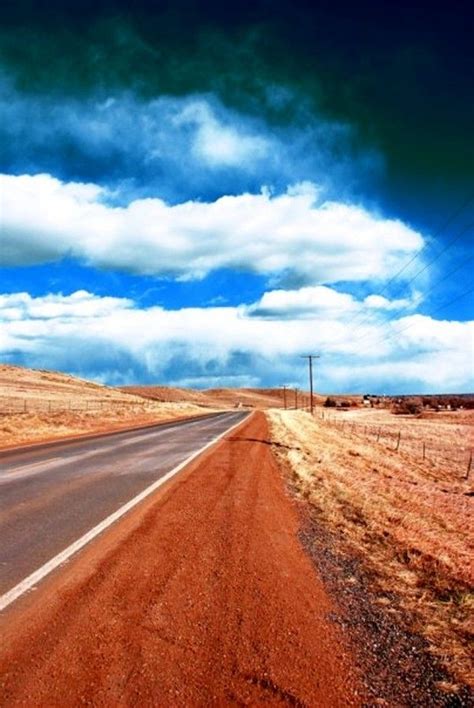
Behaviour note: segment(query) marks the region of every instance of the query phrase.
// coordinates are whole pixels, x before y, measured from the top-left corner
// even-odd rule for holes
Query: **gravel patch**
[[[341,539],[318,521],[315,511],[308,509],[307,503],[299,501],[301,517],[300,541],[310,557],[328,592],[337,602],[338,610],[330,617],[346,635],[353,647],[356,658],[365,679],[367,691],[374,701],[367,705],[388,705],[393,706],[462,708],[474,705],[474,693],[468,686],[455,684],[452,677],[438,664],[433,656],[429,654],[426,640],[408,630],[403,619],[405,613],[400,608],[395,594],[380,591],[359,559],[345,553]],[[443,685],[450,688],[449,692],[442,689]]]

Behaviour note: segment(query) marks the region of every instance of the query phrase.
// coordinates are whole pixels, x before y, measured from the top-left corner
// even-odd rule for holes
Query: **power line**
[[[458,215],[463,212],[466,207],[472,202],[474,201],[474,192],[461,205],[459,208],[457,208],[435,232],[431,238],[437,238]],[[409,267],[427,247],[433,247],[429,242],[425,242],[423,246],[396,274],[388,281],[379,295],[386,291],[390,284]]]
[[[445,281],[449,277],[457,272],[461,270],[473,260],[474,260],[474,256],[472,256],[460,264],[446,273],[442,278],[437,281],[435,285],[431,287],[428,291],[424,293],[424,298],[425,298],[434,291],[435,291],[441,282]],[[400,316],[400,310],[392,316],[384,321],[384,325],[388,323]],[[356,341],[362,342],[368,337],[372,336],[370,332],[369,334],[363,335]],[[401,310],[406,310],[408,306],[404,306]]]
[[[405,285],[406,288],[410,285],[423,273],[445,253],[450,249],[453,244],[457,241],[470,229],[474,226],[474,222],[473,224],[469,224],[447,243],[443,249],[433,258],[415,273]],[[370,321],[372,315],[369,314],[360,322],[352,332],[353,337],[362,327],[365,323]],[[442,282],[444,280],[455,271],[452,271],[439,280],[438,282]],[[360,341],[364,339],[364,335],[358,340]],[[393,317],[388,320],[390,322],[395,317]],[[435,288],[430,288],[430,292]],[[402,310],[407,308],[406,305]],[[459,271],[459,268],[455,269]]]
[[[461,205],[454,210],[434,233],[432,239],[437,238],[474,200],[474,191],[461,203]],[[422,247],[393,275],[381,290],[373,295],[383,296],[394,281],[414,262],[427,247],[433,248],[432,244],[426,241]],[[370,318],[370,316],[362,316],[362,320],[358,323],[353,321],[352,325],[356,328],[352,331],[354,335]],[[441,253],[438,253],[435,260],[443,254],[472,224],[471,224],[452,240]],[[405,287],[413,281],[411,280]]]
[[[426,264],[406,283],[404,287],[408,287],[419,275],[426,271],[428,267],[438,260],[459,238],[466,233],[466,231],[474,226],[474,223],[471,223],[462,230],[450,241],[446,245],[433,259]]]
[[[429,290],[424,293],[425,299],[439,284],[445,280],[450,276],[462,269],[467,265],[474,260],[474,255],[469,258],[465,260],[455,268],[447,272],[442,278],[438,280],[436,286],[431,287]]]
[[[433,310],[429,316],[431,317],[446,308],[474,292],[474,287],[458,295],[449,301],[441,305]],[[383,342],[387,342],[391,341],[394,337],[398,337],[402,333],[413,327],[416,323],[412,322],[405,327],[401,328],[389,335],[381,337],[370,344],[371,347]]]

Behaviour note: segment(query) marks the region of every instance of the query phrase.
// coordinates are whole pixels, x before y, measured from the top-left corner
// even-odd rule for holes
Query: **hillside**
[[[0,365],[0,448],[59,438],[72,435],[107,431],[206,413],[212,408],[211,404],[200,405],[196,397],[148,400],[129,392],[88,381],[73,376],[52,371],[30,369],[18,366]]]
[[[63,373],[52,371],[31,369],[23,367],[7,365],[0,365],[0,406],[2,410],[38,410],[46,408],[83,407],[87,405],[113,403],[132,404],[141,403],[140,399],[115,388],[109,387]]]

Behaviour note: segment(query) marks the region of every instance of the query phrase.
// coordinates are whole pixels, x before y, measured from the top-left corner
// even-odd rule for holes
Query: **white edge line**
[[[131,509],[165,483],[206,450],[245,421],[250,414],[214,438],[201,448],[196,451],[159,479],[149,486],[94,527],[15,586],[9,591],[0,597],[0,612],[37,584],[45,577],[63,563]]]

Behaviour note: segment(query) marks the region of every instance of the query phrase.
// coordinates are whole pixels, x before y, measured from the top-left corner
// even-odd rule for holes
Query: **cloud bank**
[[[369,341],[363,346],[352,337],[351,321],[364,305],[348,295],[322,288],[314,295],[319,301],[311,317],[288,319],[282,309],[280,318],[261,319],[251,314],[257,306],[198,308],[168,310],[158,307],[140,308],[128,298],[102,298],[82,290],[67,296],[56,294],[35,298],[26,293],[0,296],[0,356],[5,360],[41,368],[54,368],[114,384],[165,381],[172,384],[206,387],[216,385],[278,385],[289,383],[306,386],[306,370],[298,356],[303,351],[321,350],[323,354],[317,368],[317,388],[321,391],[367,391],[394,392],[455,390],[468,392],[472,386],[471,360],[474,322],[438,321],[426,316],[412,315],[387,323],[381,318],[372,322],[372,335],[384,342],[374,347]]]
[[[65,183],[47,174],[0,177],[2,220],[2,248],[0,252],[0,264],[12,266],[52,262],[69,256],[97,268],[121,270],[137,274],[186,279],[199,279],[218,269],[227,268],[270,276],[292,285],[383,279],[423,245],[422,236],[398,220],[384,219],[360,206],[320,200],[315,184],[305,183],[295,185],[282,194],[272,195],[267,189],[260,193],[221,197],[213,202],[190,201],[172,206],[157,198],[135,200],[123,207],[110,204],[111,193],[95,184]]]

